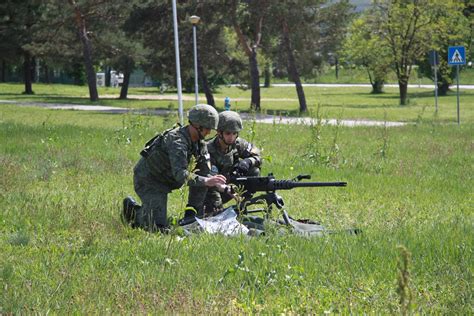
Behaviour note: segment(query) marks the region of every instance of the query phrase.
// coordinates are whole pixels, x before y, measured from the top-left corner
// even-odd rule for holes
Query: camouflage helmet
[[[196,124],[202,127],[216,130],[219,118],[218,113],[215,108],[209,105],[205,104],[199,104],[194,106],[189,110],[188,115],[188,120],[192,123]]]
[[[224,111],[219,114],[219,123],[217,129],[217,130],[222,131],[235,132],[239,132],[242,130],[243,126],[242,121],[240,116],[237,112],[233,111]]]

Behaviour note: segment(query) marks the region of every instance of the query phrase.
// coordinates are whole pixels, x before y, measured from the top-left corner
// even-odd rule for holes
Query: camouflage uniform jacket
[[[235,164],[241,159],[249,158],[252,163],[251,168],[257,168],[261,166],[260,150],[252,144],[239,137],[236,139],[235,143],[231,145],[225,153],[219,149],[219,139],[217,135],[216,137],[207,142],[207,149],[210,155],[211,163],[211,174],[221,174],[228,177],[232,171]]]
[[[191,137],[186,126],[182,127],[178,127],[167,130],[150,141],[144,151],[141,153],[146,162],[144,166],[159,184],[162,184],[163,191],[167,192],[179,188],[187,181],[188,185],[203,187],[205,178],[210,175],[210,166],[209,155],[204,141],[192,142]],[[193,156],[196,158],[196,167],[199,171],[199,175],[188,170],[189,165]]]

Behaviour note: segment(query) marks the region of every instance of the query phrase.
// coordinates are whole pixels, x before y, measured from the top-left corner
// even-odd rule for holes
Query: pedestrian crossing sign
[[[448,49],[448,64],[451,65],[462,65],[466,64],[465,51],[465,47],[463,46],[450,46]]]

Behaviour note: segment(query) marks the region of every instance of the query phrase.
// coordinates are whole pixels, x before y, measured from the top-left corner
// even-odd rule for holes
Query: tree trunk
[[[6,82],[6,63],[4,59],[2,59],[1,68],[0,82]]]
[[[339,73],[339,64],[338,62],[339,60],[336,54],[335,59],[335,74],[337,81],[339,77],[338,75]]]
[[[438,83],[438,95],[441,96],[446,96],[448,91],[449,91],[449,85],[446,81],[442,81]]]
[[[234,29],[245,53],[249,59],[249,66],[252,92],[251,93],[251,108],[255,109],[255,111],[261,111],[260,102],[260,92],[259,73],[257,57],[257,50],[261,40],[261,33],[263,22],[263,14],[267,5],[266,3],[262,3],[260,10],[259,15],[256,20],[257,25],[254,31],[255,38],[252,44],[247,43],[246,37],[244,35],[237,21],[236,14],[237,2],[239,2],[235,0],[231,2],[230,10],[231,14],[231,18]]]
[[[124,76],[123,81],[121,88],[119,99],[127,99],[129,85],[131,73],[132,72],[128,70],[124,72]]]
[[[96,75],[93,67],[92,54],[92,48],[91,43],[89,38],[88,38],[86,33],[81,35],[81,40],[83,44],[83,48],[84,58],[86,73],[90,96],[90,101],[97,101],[99,97],[98,94],[96,82]]]
[[[47,64],[45,63],[44,62],[43,67],[44,83],[49,84],[50,84],[50,79],[49,68]]]
[[[104,69],[105,81],[105,85],[106,87],[110,87],[111,85],[111,67],[107,66],[106,65]]]
[[[84,17],[83,17],[82,13],[74,0],[69,0],[69,3],[73,6],[75,13],[75,21],[78,34],[83,46],[83,53],[86,75],[89,89],[90,99],[92,101],[97,101],[99,97],[98,94],[96,82],[96,75],[93,66],[92,49],[92,45],[87,33],[87,31]]]
[[[407,105],[408,97],[407,91],[408,89],[408,85],[407,80],[399,80],[399,84],[400,100],[400,105],[405,106],[403,105]]]
[[[198,60],[198,75],[201,82],[201,85],[206,97],[207,104],[212,105],[210,106],[216,107],[215,102],[212,91],[209,87],[208,79],[207,76],[204,71],[202,66]]]
[[[372,87],[372,89],[371,94],[381,94],[383,93],[384,81],[385,80],[381,80],[375,79],[374,82],[371,83]]]
[[[106,87],[110,87],[111,76],[110,71],[112,71],[112,70],[109,66],[105,66],[104,72],[105,78],[105,85]]]
[[[268,63],[266,63],[264,71],[264,86],[265,88],[269,88],[270,87],[271,75],[270,68],[270,64]]]
[[[256,46],[252,49],[252,53],[249,58],[250,71],[251,79],[251,90],[252,88],[251,97],[251,108],[258,112],[261,110],[260,103],[260,93],[259,72],[257,58]]]
[[[38,66],[38,62],[39,62],[36,57],[32,57],[31,71],[32,73],[32,82],[38,83],[39,81],[39,75],[38,75],[36,70]]]
[[[24,52],[24,79],[25,89],[24,94],[34,94],[33,90],[32,89],[32,59],[29,53],[28,52]]]
[[[298,71],[296,65],[296,63],[290,41],[289,35],[289,31],[288,26],[285,20],[282,22],[283,26],[283,44],[285,48],[287,55],[287,69],[290,79],[290,80],[294,82],[298,97],[299,101],[299,108],[300,112],[307,112],[307,107],[304,90],[303,89]]]

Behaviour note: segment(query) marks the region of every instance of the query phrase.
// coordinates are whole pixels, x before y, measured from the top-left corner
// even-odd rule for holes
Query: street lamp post
[[[198,92],[198,74],[197,53],[197,42],[196,33],[197,25],[200,21],[200,17],[194,15],[189,18],[189,19],[193,26],[193,38],[194,58],[194,63],[195,83],[195,101],[197,105],[199,101]]]
[[[172,0],[173,18],[174,34],[175,48],[176,70],[177,81],[178,99],[178,109],[180,124],[183,125],[184,118],[183,117],[183,109],[182,94],[181,73],[180,69],[179,46],[179,37],[178,33],[177,14],[176,0]]]

